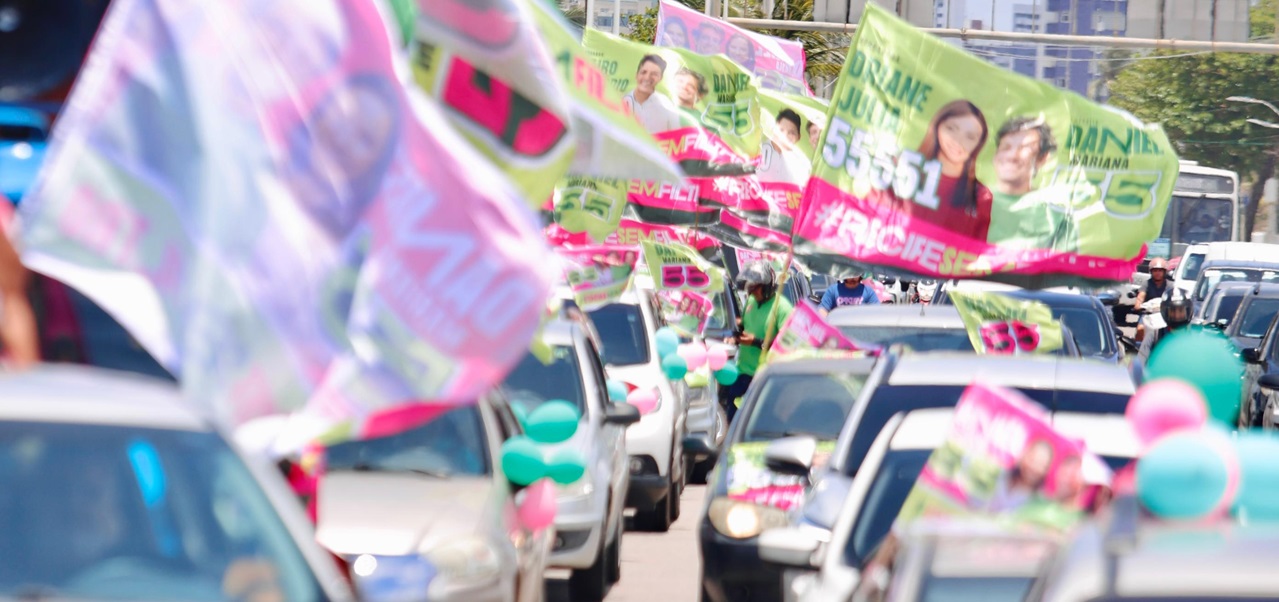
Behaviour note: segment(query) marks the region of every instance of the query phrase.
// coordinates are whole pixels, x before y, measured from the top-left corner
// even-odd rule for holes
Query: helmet
[[[1148,270],[1151,271],[1158,269],[1166,271],[1168,270],[1168,263],[1166,259],[1162,258],[1155,258],[1150,262]]]
[[[777,279],[775,271],[769,263],[764,261],[756,261],[746,266],[738,275],[737,282],[739,286],[748,291],[754,286],[763,287],[764,297],[771,297],[777,286]]]
[[[1160,311],[1164,320],[1170,328],[1180,327],[1189,323],[1193,310],[1193,300],[1183,290],[1173,287],[1168,290],[1163,296],[1160,307]]]

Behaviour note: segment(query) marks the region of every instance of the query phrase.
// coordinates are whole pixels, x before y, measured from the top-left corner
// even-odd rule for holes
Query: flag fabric
[[[654,45],[689,50],[708,56],[722,53],[759,78],[763,87],[782,92],[813,95],[805,80],[806,56],[802,43],[752,32],[670,1],[662,0],[658,4],[657,38]]]
[[[691,291],[705,294],[718,292],[724,289],[724,269],[714,266],[703,258],[691,247],[681,243],[663,244],[645,240],[642,244],[646,263],[657,290],[678,291]]]
[[[1062,348],[1064,337],[1061,323],[1053,317],[1051,309],[1044,303],[1032,300],[1020,300],[996,292],[980,291],[951,291],[949,295],[965,326],[976,351],[981,354],[997,354],[1014,355],[1038,353],[1050,353]]]
[[[617,301],[630,285],[641,250],[637,247],[600,245],[596,246],[558,249],[558,253],[565,261],[565,276],[573,293],[577,305],[587,312]]]
[[[808,300],[800,300],[782,326],[770,349],[768,356],[769,361],[802,351],[821,350],[863,351],[878,353],[879,346],[859,344],[848,338],[837,328],[828,323]]]

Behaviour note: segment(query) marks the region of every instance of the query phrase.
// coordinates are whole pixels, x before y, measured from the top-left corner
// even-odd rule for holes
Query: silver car
[[[937,305],[879,304],[837,307],[827,318],[830,324],[855,341],[869,344],[887,346],[902,344],[918,351],[973,351],[973,346],[966,328],[954,306]]]
[[[235,599],[346,600],[354,598],[336,560],[315,544],[314,533],[299,504],[276,469],[239,453],[195,407],[185,402],[172,384],[134,375],[78,366],[51,365],[0,375],[0,555],[0,598],[36,599],[219,600]]]
[[[491,394],[470,405],[446,406],[423,424],[391,436],[345,442],[325,448],[326,473],[320,478],[318,540],[322,545],[351,563],[361,595],[368,600],[411,599],[506,602],[539,600],[544,592],[544,575],[555,536],[553,528],[530,532],[516,518],[516,498],[500,467],[500,447],[504,440],[521,433],[518,423],[501,397]]]
[[[639,410],[629,404],[610,402],[607,392],[603,365],[598,352],[598,341],[588,320],[577,321],[559,320],[546,325],[541,336],[549,357],[540,358],[530,352],[508,375],[503,384],[511,403],[529,413],[548,400],[564,400],[576,406],[583,417],[574,435],[566,442],[545,448],[548,456],[566,448],[577,452],[585,461],[587,469],[582,478],[572,485],[559,487],[557,496],[556,537],[549,566],[572,569],[569,585],[573,599],[582,601],[603,599],[612,584],[620,579],[624,505],[629,485],[628,458],[625,445],[625,428],[640,419]]]

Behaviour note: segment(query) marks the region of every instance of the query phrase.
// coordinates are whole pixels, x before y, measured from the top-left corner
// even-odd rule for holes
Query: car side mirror
[[[1243,349],[1241,353],[1242,357],[1246,362],[1255,364],[1260,363],[1260,349],[1255,347]],[[1266,377],[1272,375],[1268,374],[1262,377],[1264,380]]]
[[[700,456],[712,456],[717,452],[708,437],[699,435],[691,435],[684,438],[682,444],[685,455]]]
[[[611,403],[606,407],[603,419],[604,423],[609,424],[616,424],[625,426],[639,422],[642,418],[639,409],[635,406],[629,403]]]
[[[1262,375],[1258,380],[1259,386],[1265,389],[1274,390],[1279,390],[1279,373],[1272,372]]]
[[[1211,324],[1213,327],[1224,331],[1228,327],[1229,323],[1229,318],[1220,318]]]
[[[758,545],[760,558],[766,562],[792,568],[811,569],[816,568],[815,556],[822,542],[813,531],[797,527],[785,527],[766,530],[760,535]]]
[[[1098,300],[1105,306],[1112,306],[1117,305],[1119,300],[1118,295],[1115,291],[1106,291],[1097,295]]]
[[[816,450],[817,442],[815,438],[806,436],[796,436],[777,439],[769,443],[765,450],[765,462],[768,469],[779,474],[806,476],[810,474]]]

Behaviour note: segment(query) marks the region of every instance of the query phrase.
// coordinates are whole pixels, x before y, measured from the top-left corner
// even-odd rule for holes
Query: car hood
[[[439,479],[411,474],[363,472],[335,472],[322,476],[319,489],[317,540],[322,546],[339,555],[362,554],[397,556],[428,551],[441,542],[473,535],[486,529],[499,530],[498,520],[509,495],[488,476]]]

